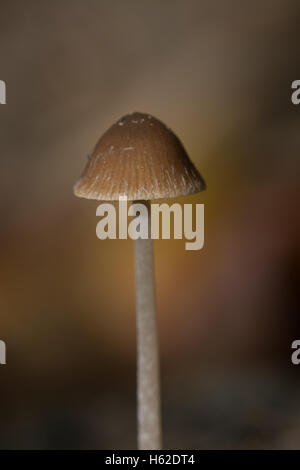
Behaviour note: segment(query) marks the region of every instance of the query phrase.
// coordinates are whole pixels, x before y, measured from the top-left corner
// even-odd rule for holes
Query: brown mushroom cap
[[[83,172],[74,188],[75,196],[91,199],[116,201],[121,196],[127,196],[128,200],[146,200],[175,197],[195,193],[205,189],[205,184],[199,173],[190,160],[183,146],[175,134],[160,121],[149,115],[137,112],[125,116],[109,128],[99,140],[90,156]]]

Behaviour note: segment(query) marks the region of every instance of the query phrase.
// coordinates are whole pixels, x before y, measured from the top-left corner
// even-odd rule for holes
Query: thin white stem
[[[138,447],[140,450],[155,449],[161,449],[162,444],[161,439],[161,417],[159,363],[158,341],[156,315],[153,252],[153,243],[150,235],[151,231],[150,203],[142,201],[147,206],[148,212],[148,216],[149,238],[135,240],[135,261],[136,283],[136,303],[137,325],[137,404],[138,426]]]

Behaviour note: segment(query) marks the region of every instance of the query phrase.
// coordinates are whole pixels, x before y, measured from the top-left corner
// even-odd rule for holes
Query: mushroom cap
[[[90,156],[83,172],[74,187],[75,196],[91,199],[110,201],[115,201],[122,197],[126,196],[128,200],[146,200],[175,197],[192,194],[205,189],[204,181],[188,156],[182,144],[175,134],[160,121],[150,115],[136,112],[123,117],[109,128],[99,140]]]

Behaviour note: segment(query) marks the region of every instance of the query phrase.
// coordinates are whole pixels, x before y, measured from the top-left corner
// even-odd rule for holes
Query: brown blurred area
[[[180,201],[205,204],[205,248],[199,252],[185,252],[184,241],[155,241],[155,255],[162,369],[165,448],[300,448],[300,369],[291,364],[291,341],[300,338],[299,303],[300,222],[299,215],[300,192],[299,188],[300,108],[291,104],[291,82],[299,77],[299,35],[300,5],[296,0],[233,1],[155,0],[104,0],[20,1],[0,2],[0,78],[7,83],[7,105],[0,107],[1,242],[0,247],[0,337],[7,345],[7,365],[0,367],[0,449],[53,448],[135,448],[135,326],[133,249],[131,241],[99,241],[95,235],[97,203],[73,197],[72,187],[84,166],[86,156],[102,133],[122,115],[135,110],[150,113],[167,123],[179,136],[207,184],[206,192]]]

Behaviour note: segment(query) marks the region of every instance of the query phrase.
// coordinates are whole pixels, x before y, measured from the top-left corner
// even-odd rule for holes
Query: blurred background
[[[205,247],[199,252],[185,251],[184,241],[156,241],[155,252],[163,396],[164,447],[172,449],[300,448],[300,366],[291,365],[291,342],[300,338],[299,299],[300,270],[299,163],[300,133],[300,108],[291,103],[291,82],[299,78],[299,36],[300,6],[297,0],[232,1],[186,0],[120,0],[0,1],[0,78],[7,83],[7,104],[0,106],[0,216],[0,338],[7,343],[7,365],[0,366],[0,449],[132,449],[136,447],[135,372],[135,317],[133,241],[100,241],[95,237],[97,202],[75,198],[71,189],[84,167],[87,155],[103,132],[121,116],[135,110],[153,114],[175,130],[207,184],[207,191],[179,201],[205,204]]]

